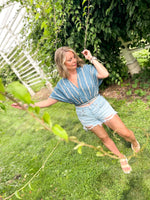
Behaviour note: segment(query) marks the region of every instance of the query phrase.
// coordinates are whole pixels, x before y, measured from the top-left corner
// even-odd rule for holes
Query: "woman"
[[[41,108],[51,106],[59,101],[68,103],[75,104],[78,117],[82,124],[84,128],[90,130],[99,137],[105,146],[112,152],[117,155],[120,161],[121,167],[124,173],[130,173],[132,169],[128,162],[127,158],[119,151],[115,144],[110,138],[105,130],[102,125],[103,123],[110,128],[116,132],[127,141],[131,142],[131,146],[134,152],[138,152],[140,150],[140,146],[135,137],[132,131],[126,128],[126,127],[117,114],[117,113],[111,106],[99,93],[99,86],[104,78],[108,78],[109,74],[107,70],[96,58],[92,56],[89,50],[84,50],[82,53],[86,59],[90,61],[92,65],[84,64],[84,61],[78,56],[74,50],[68,47],[60,47],[55,53],[55,60],[59,74],[62,78],[57,84],[54,90],[48,99],[40,102],[36,102],[34,106],[38,106]],[[20,108],[15,104],[13,104],[13,107]]]

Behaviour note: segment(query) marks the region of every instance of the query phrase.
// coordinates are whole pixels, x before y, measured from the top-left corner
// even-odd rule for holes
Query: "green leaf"
[[[36,4],[35,6],[36,8],[40,8],[40,4]]]
[[[110,7],[107,9],[105,13],[106,13],[106,17],[108,15],[113,8],[115,4],[114,1],[115,0],[112,0]]]
[[[46,37],[47,36],[49,36],[49,32],[47,28],[45,27],[43,35]]]
[[[52,7],[47,7],[49,8],[45,9],[45,13],[49,14],[50,13],[52,12]]]
[[[44,114],[42,118],[43,118],[44,122],[48,124],[48,126],[49,124],[51,128],[52,124],[49,113],[48,112],[44,112]]]
[[[36,114],[39,114],[40,112],[40,107],[36,106],[34,108]]]
[[[33,0],[30,0],[31,5],[33,5]]]
[[[19,196],[19,192],[17,191],[16,190],[15,195],[17,199],[23,199]]]
[[[5,134],[5,133],[1,128],[0,130],[0,134]]]
[[[5,95],[4,97],[1,93],[0,96],[0,100],[3,101],[5,100]]]
[[[4,93],[5,91],[5,89],[1,79],[0,80],[0,92]],[[1,93],[0,95],[0,100],[4,101],[5,99],[5,98]]]
[[[133,83],[135,84],[132,84],[132,88],[137,88],[138,84],[137,86],[137,83]]]
[[[101,157],[105,155],[100,152],[97,152],[96,155],[97,157]]]
[[[149,94],[146,98],[146,99],[150,101],[150,96]]]
[[[76,140],[78,138],[74,136],[70,136],[69,138],[73,140]]]
[[[126,94],[127,95],[129,96],[132,95],[132,90],[131,89],[127,91]]]
[[[85,6],[83,10],[84,13],[87,8],[87,6]]]
[[[40,13],[36,13],[35,18],[36,22],[39,18],[40,16]]]
[[[86,14],[86,12],[84,12],[82,16],[84,17]]]
[[[74,147],[74,150],[78,149],[77,150],[80,155],[81,153],[82,155],[82,148],[84,145],[84,143],[82,143],[78,144],[78,145]]]
[[[30,182],[28,185],[31,190],[33,191],[35,189],[32,188]]]
[[[63,138],[67,143],[68,141],[68,134],[67,133],[60,125],[56,124],[52,127],[52,129],[53,133],[61,138]]]
[[[28,109],[29,112],[34,112],[35,111],[34,107],[29,106]]]
[[[83,0],[82,5],[83,7],[84,4],[87,0]]]
[[[78,151],[79,154],[82,154],[82,146],[80,146],[77,151]]]
[[[1,92],[5,92],[5,89],[1,79],[0,80],[0,90]]]
[[[6,111],[6,108],[4,104],[0,102],[0,108],[5,111]]]
[[[41,29],[42,29],[45,28],[43,29],[47,28],[47,21],[43,21],[41,25]]]
[[[7,92],[11,93],[14,97],[24,102],[25,103],[29,104],[32,103],[30,94],[29,93],[25,86],[18,82],[11,82],[13,83],[9,84],[6,90],[7,90]]]
[[[79,14],[79,11],[77,10],[75,10],[75,14]]]

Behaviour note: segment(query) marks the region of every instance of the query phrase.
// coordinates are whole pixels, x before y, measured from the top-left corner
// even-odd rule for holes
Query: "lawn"
[[[83,147],[81,155],[73,148],[77,145],[71,142],[67,143],[61,141],[51,133],[46,130],[37,122],[33,119],[24,111],[15,109],[10,106],[10,101],[7,105],[7,112],[0,111],[0,187],[0,196],[7,197],[25,185],[41,167],[48,155],[52,152],[44,167],[33,179],[30,184],[11,198],[11,200],[15,200],[20,197],[24,200],[102,200],[150,200],[150,142],[146,143],[149,137],[145,134],[150,134],[150,101],[144,102],[138,99],[131,102],[125,100],[107,99],[116,110],[128,128],[132,129],[141,145],[144,149],[135,156],[130,159],[129,163],[131,164],[133,171],[127,175],[122,172],[118,160],[108,157],[96,157],[96,151],[87,147]],[[41,116],[44,111],[49,111],[53,124],[57,123],[63,127],[67,132],[69,136],[75,136],[81,141],[96,146],[100,145],[107,151],[98,138],[90,131],[86,132],[78,120],[74,106],[63,103],[58,103],[48,108],[40,109]],[[128,157],[133,154],[129,144],[106,127],[109,134],[113,139],[120,150],[123,153]]]

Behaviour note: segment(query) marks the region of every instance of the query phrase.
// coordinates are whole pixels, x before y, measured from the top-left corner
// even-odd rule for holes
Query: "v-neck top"
[[[99,95],[99,86],[101,85],[102,81],[102,79],[98,79],[97,76],[98,73],[96,69],[93,65],[86,64],[82,67],[79,67],[75,70],[77,70],[77,77],[78,87],[77,87],[70,81],[66,78],[62,78],[57,84],[50,96],[50,98],[56,99],[56,100],[68,103],[75,104],[75,106],[79,106],[83,104],[87,103],[94,98]]]

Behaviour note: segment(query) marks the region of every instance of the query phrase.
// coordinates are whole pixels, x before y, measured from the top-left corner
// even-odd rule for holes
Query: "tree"
[[[150,16],[148,0],[143,2],[138,0],[132,1],[127,0],[117,1],[111,0],[101,1],[93,0],[95,1],[85,0],[80,0],[76,1],[73,1],[72,9],[68,15],[68,19],[65,21],[68,21],[68,29],[67,31],[71,37],[71,43],[78,41],[78,46],[82,46],[86,30],[87,21],[83,15],[85,10],[89,9],[88,31],[87,38],[87,47],[90,48],[94,47],[94,51],[98,53],[102,59],[106,60],[111,66],[116,60],[116,59],[120,54],[121,46],[123,54],[127,60],[130,60],[129,65],[129,70],[131,74],[138,73],[140,69],[138,64],[136,60],[128,50],[129,47],[144,47],[144,45],[150,42],[150,37],[149,33],[150,29]],[[134,66],[134,71],[130,69],[132,62]],[[80,30],[79,23],[82,24]],[[88,11],[86,16],[88,18]],[[70,43],[70,37],[68,37],[69,41]],[[114,72],[114,66],[113,69]]]
[[[36,0],[18,0],[27,8],[28,16],[28,24],[27,22],[24,30],[31,30],[28,39],[28,40],[34,50],[38,50],[38,57],[45,69],[49,71],[48,66],[52,66],[52,70],[55,66],[52,65],[54,53],[57,47],[68,45],[74,48],[77,52],[81,52],[84,46],[85,47],[91,50],[99,58],[103,61],[110,73],[110,77],[105,82],[118,82],[122,81],[122,77],[127,77],[127,69],[120,57],[120,51],[128,53],[128,48],[132,47],[141,47],[150,42],[150,37],[149,33],[150,29],[150,19],[149,4],[148,0],[143,1],[139,0],[129,1],[131,0],[92,0],[94,1],[86,0],[65,0],[67,1],[43,0],[38,1]],[[132,73],[136,73],[140,70],[137,61],[138,71],[136,70]],[[133,60],[131,52],[129,56]],[[23,33],[27,34],[26,31]]]

